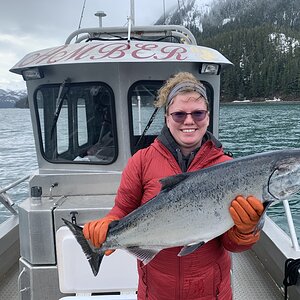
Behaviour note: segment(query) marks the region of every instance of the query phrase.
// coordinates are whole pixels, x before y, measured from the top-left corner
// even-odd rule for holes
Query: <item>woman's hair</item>
[[[170,104],[172,104],[173,99],[176,95],[196,91],[203,97],[199,97],[199,99],[204,99],[208,109],[209,106],[206,94],[206,90],[203,84],[192,74],[188,72],[179,72],[173,76],[168,79],[163,86],[159,89],[157,99],[155,102],[155,107],[161,107],[165,106],[167,111]]]

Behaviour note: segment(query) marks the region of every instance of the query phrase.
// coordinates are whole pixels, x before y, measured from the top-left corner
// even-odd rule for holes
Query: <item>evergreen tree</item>
[[[197,15],[193,15],[188,24],[184,24],[184,17],[194,4],[195,0],[188,0],[185,6],[180,7],[169,19],[169,24],[183,24],[193,32],[199,45],[211,47],[219,51],[229,59],[234,65],[223,70],[221,82],[221,96],[223,101],[231,101],[237,99],[255,99],[259,100],[267,98],[280,97],[286,99],[300,98],[300,0],[222,0],[216,1],[209,14],[202,16],[202,32],[195,22]]]

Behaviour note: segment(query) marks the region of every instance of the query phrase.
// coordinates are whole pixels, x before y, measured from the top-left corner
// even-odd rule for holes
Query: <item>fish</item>
[[[106,250],[124,249],[140,260],[146,265],[163,249],[181,246],[178,256],[185,256],[195,251],[209,241],[221,235],[235,225],[229,212],[229,208],[233,199],[239,195],[252,195],[261,200],[265,208],[264,212],[257,226],[256,231],[262,230],[265,212],[270,205],[276,201],[286,200],[292,195],[300,192],[300,149],[284,149],[254,154],[238,158],[196,171],[184,173],[160,179],[161,187],[159,194],[129,214],[118,221],[114,221],[110,224],[105,242],[101,245],[100,249],[93,248],[83,235],[81,227],[65,219],[62,219],[73,233],[90,263],[94,276],[98,274],[103,257]]]

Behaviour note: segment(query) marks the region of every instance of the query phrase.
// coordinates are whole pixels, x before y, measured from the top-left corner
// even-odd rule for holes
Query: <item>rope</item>
[[[287,292],[288,286],[296,285],[297,281],[298,281],[300,266],[300,259],[287,259],[285,263],[285,277],[283,281],[283,284],[285,288],[285,300],[289,299],[288,298],[288,296]]]

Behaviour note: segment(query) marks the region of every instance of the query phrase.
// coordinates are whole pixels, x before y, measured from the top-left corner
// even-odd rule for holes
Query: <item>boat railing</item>
[[[179,38],[182,43],[197,45],[196,39],[190,30],[180,25],[153,25],[151,26],[132,26],[130,29],[130,38],[134,38],[138,39],[154,37],[171,37],[171,36]],[[76,44],[84,40],[91,39],[111,39],[109,40],[118,39],[128,39],[128,27],[96,27],[94,28],[85,28],[79,29],[70,34],[68,38],[66,39],[65,44],[70,44],[74,38]]]
[[[288,200],[284,200],[283,203],[286,216],[288,224],[290,234],[291,242],[292,240],[292,245],[295,251],[300,251],[299,245],[293,219],[290,207]]]
[[[3,188],[0,189],[0,203],[2,203],[4,207],[12,213],[12,214],[17,215],[18,213],[16,209],[14,208],[15,202],[11,200],[9,196],[6,192],[11,189],[15,187],[24,182],[30,178],[30,175],[28,175],[24,177],[18,180],[17,180]]]

